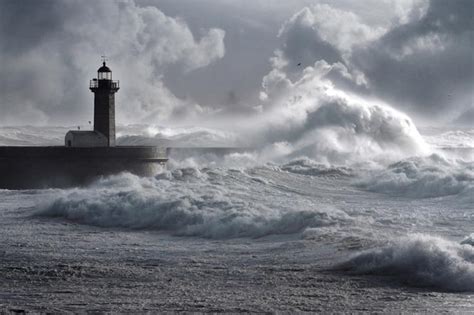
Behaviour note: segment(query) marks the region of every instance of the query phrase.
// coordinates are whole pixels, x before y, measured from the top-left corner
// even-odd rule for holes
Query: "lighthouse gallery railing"
[[[92,79],[94,80],[90,80],[90,86],[91,90],[93,88],[105,87],[115,89],[119,89],[120,87],[120,81],[102,80]]]

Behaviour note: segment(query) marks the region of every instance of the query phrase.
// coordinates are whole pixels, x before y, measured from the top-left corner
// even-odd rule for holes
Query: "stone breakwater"
[[[0,147],[0,189],[28,189],[37,188],[68,187],[87,184],[99,177],[125,172],[129,172],[141,176],[153,176],[163,164],[167,162],[167,149],[159,147],[110,147],[88,148],[52,147],[12,147]]]

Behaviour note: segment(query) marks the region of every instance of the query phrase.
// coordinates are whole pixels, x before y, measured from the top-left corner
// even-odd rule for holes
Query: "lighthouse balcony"
[[[119,90],[120,86],[120,82],[117,80],[118,81],[108,80],[102,80],[92,79],[94,80],[90,80],[90,89],[93,90],[104,88],[107,89]]]

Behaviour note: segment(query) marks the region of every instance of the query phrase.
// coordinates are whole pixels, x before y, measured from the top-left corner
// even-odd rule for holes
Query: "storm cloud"
[[[452,120],[460,112],[472,110],[474,70],[472,49],[473,37],[473,22],[474,2],[466,0],[446,1],[433,0],[423,5],[419,2],[396,23],[389,27],[371,27],[363,22],[359,17],[350,12],[324,5],[317,5],[305,8],[293,16],[283,27],[280,34],[284,41],[282,47],[275,53],[276,67],[282,67],[290,74],[298,70],[295,66],[311,66],[316,60],[323,60],[331,64],[340,63],[359,77],[364,86],[347,84],[343,78],[334,78],[339,84],[359,93],[384,100],[396,107],[422,119],[428,112],[431,118],[447,117]]]
[[[2,74],[0,88],[3,123],[40,120],[69,122],[85,120],[91,109],[91,95],[86,94],[87,84],[99,66],[100,55],[107,53],[115,77],[121,80],[126,89],[125,93],[119,93],[121,110],[125,117],[132,113],[137,120],[149,119],[179,115],[183,106],[189,114],[205,110],[192,101],[178,99],[163,84],[162,77],[167,68],[173,66],[182,73],[204,67],[224,56],[225,52],[224,41],[225,32],[217,28],[203,30],[199,37],[195,37],[183,19],[168,17],[157,8],[151,6],[139,7],[132,0],[91,2],[86,5],[79,0],[56,1],[48,0],[39,2],[27,0],[23,1],[4,1],[0,2],[1,22]]]
[[[355,2],[347,0],[320,1],[298,0],[282,2],[274,0],[239,1],[185,0],[109,0],[84,3],[78,0],[0,1],[0,63],[1,67],[0,96],[0,124],[82,124],[92,118],[92,95],[88,90],[88,81],[94,76],[102,54],[107,54],[115,78],[121,81],[122,88],[118,95],[118,123],[179,121],[198,122],[236,115],[243,117],[256,114],[285,91],[271,84],[298,81],[304,74],[304,69],[322,60],[333,68],[325,77],[339,89],[367,98],[377,99],[411,115],[417,121],[429,120],[465,122],[460,116],[473,111],[473,2],[468,0],[387,0]],[[281,81],[276,80],[271,76],[281,76]]]
[[[376,41],[354,53],[353,61],[356,67],[362,70],[370,80],[374,94],[387,99],[401,108],[418,115],[429,113],[438,117],[449,114],[455,114],[473,107],[473,88],[474,74],[473,52],[474,26],[473,22],[474,12],[474,2],[467,0],[446,1],[432,0],[425,15],[419,19],[397,27],[386,33],[380,40]]]

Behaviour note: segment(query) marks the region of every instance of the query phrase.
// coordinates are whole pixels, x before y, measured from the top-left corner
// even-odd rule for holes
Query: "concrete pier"
[[[167,154],[166,149],[157,147],[96,147],[92,148],[84,147],[61,147],[0,147],[0,189],[26,189],[60,187],[70,187],[80,185],[85,185],[100,177],[125,172],[129,172],[141,176],[153,176],[167,160]]]

